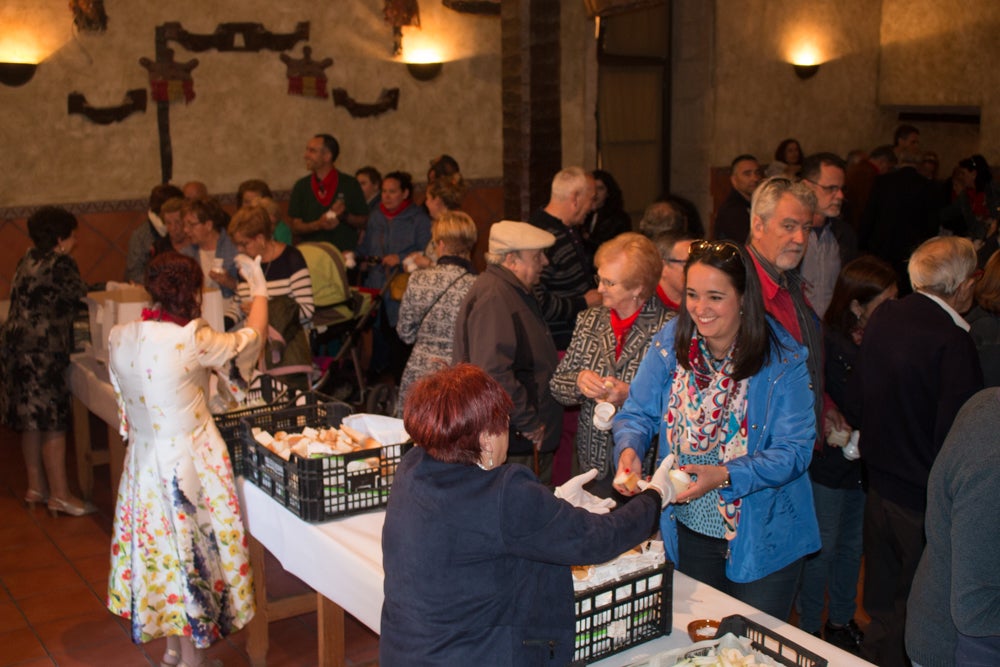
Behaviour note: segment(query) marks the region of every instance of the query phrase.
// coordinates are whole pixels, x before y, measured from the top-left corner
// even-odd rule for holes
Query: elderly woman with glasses
[[[550,382],[550,388],[555,399],[565,405],[581,405],[576,440],[577,459],[573,462],[582,470],[597,468],[598,476],[588,489],[601,497],[613,497],[612,481],[616,462],[612,455],[613,443],[610,432],[594,424],[594,407],[603,402],[620,408],[628,395],[629,385],[636,372],[653,336],[675,313],[666,309],[655,293],[663,262],[655,244],[640,233],[626,232],[602,244],[595,255],[596,279],[603,304],[583,311],[578,317],[571,341]]]
[[[760,284],[752,261],[743,249],[729,242],[692,244],[685,270],[686,286],[680,314],[656,335],[630,386],[629,395],[613,424],[617,464],[616,487],[622,494],[634,493],[630,480],[657,437],[659,460],[672,455],[692,480],[661,516],[661,530],[668,557],[685,573],[783,620],[789,617],[805,556],[821,548],[808,471],[817,431],[804,347],[765,313]]]

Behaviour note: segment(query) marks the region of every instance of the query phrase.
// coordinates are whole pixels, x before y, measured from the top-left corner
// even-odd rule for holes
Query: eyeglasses
[[[712,255],[723,261],[727,261],[735,257],[739,257],[742,261],[742,249],[737,245],[729,241],[720,241],[712,242],[704,240],[699,240],[691,244],[690,249],[690,258],[693,259],[706,255]]]
[[[603,285],[604,286],[609,289],[614,287],[619,283],[616,281],[612,281],[602,277],[598,275],[595,275],[594,278],[595,285],[599,287]]]
[[[817,182],[810,179],[802,179],[812,183],[821,190],[828,195],[833,195],[839,192],[844,192],[843,186],[837,185],[822,185]]]

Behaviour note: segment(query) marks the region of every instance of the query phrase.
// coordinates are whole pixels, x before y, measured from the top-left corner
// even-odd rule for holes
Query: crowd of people
[[[748,153],[731,160],[731,191],[706,225],[692,202],[668,193],[632,224],[620,186],[608,171],[566,167],[553,176],[549,200],[524,222],[505,220],[490,225],[484,271],[475,269],[476,222],[460,208],[466,188],[457,160],[444,154],[431,161],[422,206],[411,174],[365,166],[352,175],[338,170],[339,143],[327,133],[310,138],[304,153],[309,174],[295,182],[285,216],[265,181],[242,182],[231,217],[199,182],[154,187],[147,217],[130,239],[125,279],[144,284],[155,302],[140,321],[117,328],[111,338],[111,372],[130,445],[116,509],[109,607],[131,619],[135,641],[168,636],[164,665],[200,665],[208,643],[243,626],[252,613],[252,576],[226,452],[198,390],[212,368],[235,367],[221,377],[244,377],[264,349],[265,365],[309,370],[313,351],[308,334],[323,289],[307,258],[320,246],[342,266],[357,263],[362,286],[381,292],[369,371],[401,384],[396,410],[418,447],[400,465],[382,538],[387,575],[381,653],[389,665],[448,646],[458,663],[504,654],[512,665],[533,657],[534,645],[565,658],[571,596],[565,564],[614,556],[659,529],[669,558],[682,571],[783,620],[796,613],[800,628],[880,665],[1000,664],[994,598],[978,589],[976,603],[947,615],[948,597],[996,579],[981,557],[957,561],[983,539],[961,512],[989,501],[980,489],[956,489],[956,479],[986,485],[997,480],[985,425],[994,421],[997,395],[979,389],[1000,386],[1000,261],[997,239],[1000,188],[981,154],[961,161],[947,180],[937,181],[937,155],[920,150],[918,128],[903,125],[890,143],[869,152],[806,154],[797,139],[782,140],[767,166]],[[65,210],[45,208],[28,221],[34,247],[18,266],[0,360],[5,381],[0,414],[21,436],[28,477],[26,502],[75,516],[95,511],[67,488],[64,457],[68,394],[62,381],[71,347],[66,314],[86,289],[72,258],[75,221]],[[526,603],[512,620],[500,603],[470,615],[420,607],[446,590],[462,598],[552,600],[550,608]],[[202,289],[219,289],[225,302],[225,332],[213,332],[200,318]],[[449,552],[455,533],[473,528],[477,538],[469,554]],[[863,606],[871,620],[864,633],[855,620],[862,560],[865,568]],[[666,477],[676,467],[692,479],[678,494]],[[501,559],[511,564],[485,578],[477,564]],[[928,618],[945,631],[942,641],[928,642]],[[213,525],[212,532],[192,530],[191,521]],[[147,534],[153,522],[171,536]],[[403,573],[415,564],[427,578]]]

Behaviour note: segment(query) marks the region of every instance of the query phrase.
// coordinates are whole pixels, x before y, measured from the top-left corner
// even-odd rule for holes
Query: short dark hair
[[[821,175],[821,169],[823,165],[836,167],[846,172],[846,166],[844,160],[837,155],[829,152],[818,152],[807,157],[803,160],[800,175],[804,179],[815,181]]]
[[[912,125],[906,124],[902,124],[896,128],[893,137],[894,145],[899,145],[900,141],[913,134],[919,134],[919,129]]]
[[[726,274],[742,301],[739,332],[733,355],[734,368],[733,379],[738,381],[753,375],[761,369],[769,357],[770,329],[767,320],[761,287],[754,263],[744,248],[729,241],[712,242],[701,240],[692,244],[688,261],[684,268],[685,280],[692,265],[703,264],[719,270]],[[681,298],[674,344],[677,363],[687,370],[691,370],[689,355],[692,337],[695,333],[696,327],[686,307],[686,298]]]
[[[154,301],[165,311],[174,316],[190,320],[199,317],[201,312],[201,299],[204,276],[200,264],[194,259],[171,250],[156,255],[148,264],[145,277],[145,286]]]
[[[620,186],[610,172],[603,170],[594,170],[592,174],[595,180],[602,182],[607,190],[607,196],[603,208],[610,212],[615,212],[624,210],[624,201],[623,192]]]
[[[756,157],[750,154],[741,154],[736,157],[731,161],[730,170],[731,175],[735,172],[735,168],[738,163],[744,161],[753,161],[759,163]]]
[[[64,208],[49,206],[40,208],[27,219],[28,233],[37,250],[43,253],[49,252],[62,240],[68,238],[77,227],[78,223],[74,215]]]
[[[430,160],[430,165],[429,172],[433,172],[435,178],[443,177],[448,178],[460,173],[460,167],[455,158],[447,154],[443,154]]]
[[[257,193],[262,197],[273,198],[273,194],[269,186],[265,181],[258,179],[251,179],[243,182],[238,187],[236,204],[238,208],[243,205],[243,198],[246,192],[253,192]]]
[[[335,137],[329,134],[318,134],[314,136],[321,139],[325,148],[331,153],[331,161],[335,162],[339,156],[340,148],[339,143]]]
[[[412,196],[413,189],[412,182],[412,176],[408,172],[400,171],[394,171],[387,174],[383,177],[383,182],[390,179],[395,180],[399,183],[402,190],[408,190]]]
[[[676,244],[682,241],[694,240],[697,238],[686,230],[680,229],[662,232],[656,235],[651,239],[656,246],[663,263],[670,259],[670,254]]]
[[[176,186],[168,183],[157,185],[152,188],[149,199],[149,208],[155,215],[159,216],[163,203],[172,198],[184,198],[184,194],[182,190]]]
[[[382,178],[381,173],[373,166],[363,166],[354,173],[356,177],[363,174],[366,175],[370,182],[377,187],[381,186]]]
[[[883,260],[872,255],[863,255],[845,265],[838,276],[830,302],[823,318],[826,327],[845,336],[850,336],[854,328],[858,323],[858,318],[851,310],[851,302],[856,300],[862,307],[891,286],[897,284],[897,276],[892,266]]]
[[[403,417],[405,429],[416,445],[424,448],[431,457],[442,462],[475,465],[481,458],[480,434],[495,435],[508,432],[509,426],[509,414],[513,407],[512,401],[500,384],[481,369],[471,364],[459,364],[424,377],[410,388],[405,401]]]
[[[891,165],[895,165],[898,163],[898,159],[891,145],[881,145],[872,150],[869,156],[869,160],[882,159],[888,161]]]
[[[185,215],[190,212],[195,214],[199,221],[203,223],[208,221],[212,222],[213,228],[217,231],[225,229],[228,225],[230,220],[229,216],[218,202],[213,197],[204,197],[191,200],[186,200],[183,210]]]

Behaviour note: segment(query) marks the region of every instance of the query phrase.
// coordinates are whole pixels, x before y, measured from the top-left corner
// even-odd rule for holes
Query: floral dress
[[[113,612],[131,620],[133,642],[140,643],[168,635],[187,636],[200,649],[246,625],[254,613],[253,585],[247,544],[227,450],[207,406],[208,380],[211,369],[226,366],[232,359],[247,374],[261,347],[261,338],[250,328],[231,333],[217,333],[199,318],[183,326],[169,322],[136,321],[114,327],[109,338],[109,365],[121,416],[121,433],[129,442],[115,510],[107,607]]]
[[[32,247],[19,263],[13,280],[9,315],[0,332],[0,420],[16,431],[65,431],[69,420],[69,389],[65,378],[73,345],[72,323],[78,302],[86,293],[86,285],[80,275],[76,262],[70,256],[51,251],[43,253]]]

